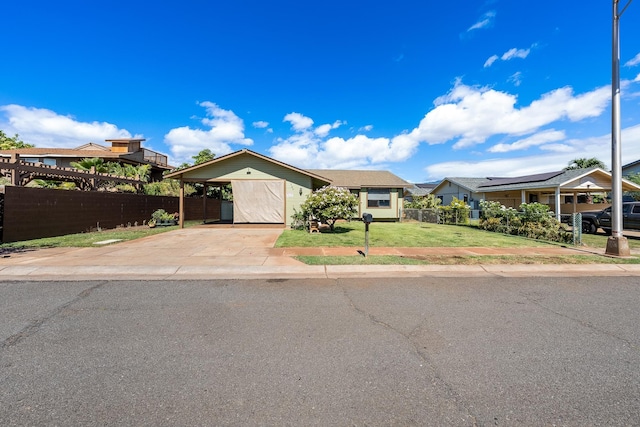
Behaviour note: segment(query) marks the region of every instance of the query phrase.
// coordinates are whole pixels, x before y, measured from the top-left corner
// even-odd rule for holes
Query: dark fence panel
[[[171,213],[179,211],[179,199],[175,197],[151,196],[132,194],[56,190],[7,186],[4,191],[4,213],[2,227],[2,242],[10,242],[56,236],[93,230],[99,227],[105,229],[145,223],[150,219],[153,212],[159,208]],[[185,198],[185,220],[204,220],[202,198]],[[220,204],[219,200],[207,199],[207,219],[219,219],[220,211]]]

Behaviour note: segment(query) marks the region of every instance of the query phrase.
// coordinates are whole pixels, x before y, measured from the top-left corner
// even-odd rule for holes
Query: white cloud
[[[494,153],[501,153],[528,149],[528,148],[562,140],[565,139],[566,135],[564,131],[549,130],[545,130],[527,138],[521,139],[512,143],[502,143],[494,145],[487,150],[488,151]]]
[[[346,139],[339,137],[324,139],[330,131],[346,123],[339,120],[331,124],[324,124],[312,129],[313,120],[298,113],[292,113],[285,116],[285,121],[291,121],[295,134],[285,139],[280,138],[269,150],[272,156],[282,161],[299,167],[314,168],[332,168],[336,169],[367,168],[387,162],[394,162],[406,160],[413,154],[417,148],[418,142],[404,135],[400,135],[393,138],[371,138],[364,135],[359,135]]]
[[[255,121],[257,122],[253,122],[252,125],[255,128],[267,128],[269,125],[269,123],[265,121]]]
[[[517,87],[521,85],[522,79],[522,74],[521,72],[517,72],[515,73],[509,77],[508,81],[512,83]]]
[[[119,129],[116,125],[105,122],[81,122],[70,116],[61,115],[51,110],[11,104],[0,106],[0,129],[4,130],[7,135],[19,134],[21,139],[27,143],[33,144],[38,147],[55,148],[73,148],[91,142],[103,144],[105,139],[132,138],[131,133],[124,129]],[[136,139],[143,136],[135,135]]]
[[[530,51],[530,49],[519,49],[513,48],[505,52],[501,57],[502,61],[507,61],[512,59],[515,58],[519,58],[524,59],[529,55]]]
[[[366,125],[362,127],[357,131],[363,132],[367,132],[372,130],[374,126],[372,125]]]
[[[640,73],[634,78],[633,82],[640,82]]]
[[[426,167],[427,180],[438,180],[448,177],[520,176],[561,170],[573,159],[583,157],[595,157],[610,165],[611,153],[611,138],[610,133],[596,137],[569,140],[562,144],[549,144],[543,146],[550,154],[531,156],[489,159],[476,161],[455,161],[438,163]],[[640,144],[634,144],[633,141],[640,141],[640,124],[622,130],[622,165],[640,159]]]
[[[484,68],[487,68],[491,66],[495,61],[499,59],[499,56],[497,55],[493,55],[487,59],[484,64]]]
[[[253,141],[244,137],[244,125],[242,120],[231,111],[223,109],[211,102],[203,102],[198,104],[206,109],[206,117],[201,119],[201,123],[209,129],[194,129],[188,126],[171,129],[164,137],[164,141],[169,147],[174,157],[171,161],[177,164],[191,161],[191,157],[204,149],[209,149],[218,156],[232,152],[231,144],[252,145]]]
[[[327,136],[330,131],[337,128],[343,124],[343,122],[338,120],[332,124],[324,124],[319,126],[314,130],[315,134],[321,137],[323,137]]]
[[[495,11],[492,11],[485,13],[477,22],[467,29],[467,32],[480,29],[486,28],[492,26],[496,13]]]
[[[490,67],[492,65],[499,59],[503,61],[508,61],[515,58],[525,59],[531,52],[531,48],[523,49],[511,48],[500,56],[495,54],[490,57],[486,60],[484,64],[484,68]],[[532,48],[536,46],[535,43]]]
[[[624,66],[629,67],[635,66],[639,64],[640,64],[640,53],[638,53],[635,57],[625,63]]]
[[[542,95],[539,99],[532,102],[529,106],[516,107],[518,96],[492,89],[467,86],[458,81],[448,94],[435,100],[436,107],[427,114],[410,134],[416,141],[432,144],[438,144],[456,140],[454,148],[462,148],[485,142],[491,136],[501,134],[514,136],[530,134],[541,127],[565,118],[574,121],[600,115],[608,105],[610,96],[610,88],[606,86],[574,97],[573,90],[569,87],[560,88]]]
[[[294,131],[303,131],[311,127],[314,123],[312,119],[301,114],[296,112],[293,112],[288,114],[284,117],[283,121],[290,122]]]

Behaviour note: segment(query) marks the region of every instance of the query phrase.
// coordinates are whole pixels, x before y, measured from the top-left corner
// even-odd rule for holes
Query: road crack
[[[412,339],[415,333],[422,328],[424,322],[420,323],[407,334],[396,328],[392,325],[380,319],[357,306],[355,302],[349,294],[345,286],[343,286],[341,280],[337,279],[336,284],[341,290],[351,309],[358,314],[366,318],[373,324],[381,327],[401,336],[409,344],[417,358],[427,365],[431,372],[433,379],[432,384],[444,392],[446,398],[452,400],[457,408],[466,415],[471,422],[471,426],[478,426],[477,417],[471,409],[471,405],[467,404],[460,394],[456,391],[453,385],[448,382],[443,378],[442,374],[435,364],[427,354],[421,350],[419,344]]]
[[[21,330],[5,339],[0,344],[0,349],[2,350],[16,345],[23,340],[36,333],[44,323],[56,316],[75,303],[86,298],[95,290],[103,286],[108,281],[102,281],[81,291],[76,297],[56,307],[44,316],[40,318],[33,320]]]

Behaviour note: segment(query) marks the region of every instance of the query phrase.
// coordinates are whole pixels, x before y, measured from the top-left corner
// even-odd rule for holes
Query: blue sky
[[[611,66],[612,0],[583,0],[403,1],[222,1],[140,2],[135,0],[106,2],[25,0],[3,4],[2,66],[0,70],[0,129],[39,147],[70,147],[122,137],[146,137],[145,146],[167,154],[176,166],[207,147],[219,156],[245,147],[301,168],[386,169],[411,182],[428,182],[448,177],[514,176],[559,170],[577,157],[596,157],[611,165]],[[640,4],[632,3],[621,18],[622,144],[623,164],[640,159]]]

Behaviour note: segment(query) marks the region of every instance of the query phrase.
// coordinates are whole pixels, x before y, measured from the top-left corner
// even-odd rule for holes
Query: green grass
[[[513,236],[484,231],[472,226],[461,226],[408,222],[406,223],[374,223],[370,225],[369,242],[371,246],[382,247],[537,247],[550,245],[549,243]],[[321,233],[310,233],[300,230],[285,230],[276,243],[276,247],[359,247],[363,245],[365,237],[364,223],[357,221],[352,222],[342,222],[337,224],[333,233],[327,230]]]
[[[6,250],[11,249],[29,249],[60,247],[92,247],[97,242],[113,239],[119,239],[123,241],[132,240],[141,238],[177,229],[178,226],[157,227],[151,228],[144,226],[127,227],[90,232],[71,234],[63,236],[50,237],[11,243],[0,244],[0,249]],[[185,227],[201,223],[197,221],[187,221]]]
[[[598,234],[583,234],[582,239],[583,245],[591,247],[605,248],[607,244],[607,240],[609,236],[600,233]],[[627,240],[628,244],[631,249],[640,249],[640,239],[632,236],[627,236]]]
[[[497,255],[495,256],[426,256],[414,257],[392,256],[370,256],[366,258],[362,256],[297,256],[296,259],[308,265],[475,265],[482,264],[486,265],[493,264],[573,264],[640,264],[640,258],[636,257],[620,259],[593,255],[569,255],[547,256],[523,256]]]

